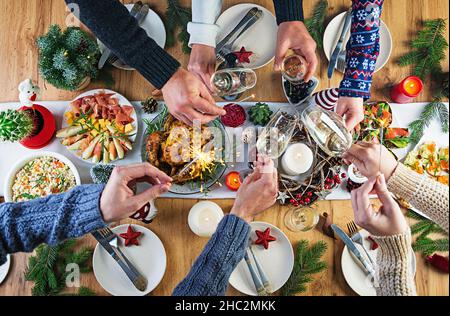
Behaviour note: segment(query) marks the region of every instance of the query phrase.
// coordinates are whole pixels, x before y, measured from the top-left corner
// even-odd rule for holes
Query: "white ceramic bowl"
[[[4,185],[4,197],[6,202],[13,202],[12,195],[12,188],[14,180],[16,175],[28,162],[32,160],[40,157],[49,156],[55,158],[59,160],[68,166],[74,175],[77,186],[81,184],[80,176],[78,171],[73,163],[69,159],[62,155],[54,152],[44,151],[39,151],[41,152],[34,153],[30,155],[25,157],[14,165],[9,172],[6,178]]]

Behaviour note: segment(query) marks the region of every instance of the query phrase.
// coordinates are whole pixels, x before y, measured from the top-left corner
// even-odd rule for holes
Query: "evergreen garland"
[[[192,16],[190,8],[187,8],[180,5],[179,0],[167,0],[168,4],[167,9],[165,15],[166,15],[167,37],[166,46],[171,47],[175,45],[175,31],[178,26],[180,30],[177,36],[178,40],[182,43],[182,50],[184,54],[189,54],[191,50],[188,45],[190,36],[187,30],[187,25],[191,20]]]
[[[84,248],[78,251],[74,251],[76,240],[69,240],[55,246],[41,245],[36,249],[36,255],[29,257],[28,266],[25,272],[25,280],[35,282],[32,291],[32,296],[49,296],[60,295],[60,292],[65,289],[65,283],[68,272],[64,271],[68,264],[73,263],[78,265],[81,273],[91,272],[91,268],[88,264],[92,255],[92,249]],[[92,295],[96,293],[84,287],[79,288],[77,295]]]
[[[440,122],[442,131],[444,133],[449,133],[449,112],[447,106],[443,103],[442,103],[440,98],[436,97],[433,102],[426,105],[423,111],[418,119],[412,122],[409,126],[410,136],[410,140],[412,144],[417,144],[423,136],[426,128],[430,125],[433,120],[437,120]]]
[[[418,34],[417,38],[412,41],[411,44],[412,51],[400,58],[399,63],[402,66],[414,66],[414,74],[424,80],[429,73],[433,76],[440,75],[442,71],[441,61],[446,58],[446,51],[448,47],[448,44],[445,37],[446,23],[445,19],[436,19],[434,20],[427,20],[423,22],[424,27]]]
[[[429,234],[436,233],[445,236],[447,235],[445,231],[435,223],[430,220],[425,218],[412,210],[408,210],[406,216],[417,221],[416,223],[411,226],[411,234],[414,235],[418,235],[418,236],[412,246],[414,251],[420,252],[425,256],[430,256],[436,252],[443,251],[449,251],[449,241],[448,237],[434,240],[434,239],[429,238]]]
[[[321,240],[310,247],[307,240],[301,240],[297,245],[295,258],[293,271],[289,279],[280,291],[283,296],[291,296],[300,293],[305,292],[307,284],[312,281],[311,275],[321,272],[327,268],[327,264],[321,260],[321,258],[327,249],[327,244]]]
[[[48,82],[58,88],[66,90],[76,90],[86,77],[97,78],[99,70],[97,66],[100,55],[99,47],[93,38],[86,32],[77,27],[69,27],[64,31],[57,25],[51,25],[46,35],[42,36],[37,39],[37,44],[39,51],[39,70],[42,77]]]
[[[320,0],[316,5],[314,9],[313,14],[311,18],[305,20],[305,24],[309,32],[313,38],[316,41],[318,49],[323,47],[323,37],[325,29],[325,20],[327,12],[328,6],[328,0]]]

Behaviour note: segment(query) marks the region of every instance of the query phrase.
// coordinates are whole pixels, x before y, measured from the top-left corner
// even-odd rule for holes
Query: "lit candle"
[[[411,76],[406,78],[400,83],[394,87],[391,91],[391,97],[394,102],[399,103],[406,103],[410,102],[422,92],[423,88],[423,82],[419,77]]]
[[[226,179],[225,183],[228,188],[233,191],[237,191],[240,187],[242,183],[242,178],[239,172],[233,171],[226,175]]]
[[[192,232],[197,235],[201,237],[211,237],[214,233],[219,223],[224,215],[222,210],[219,205],[213,202],[209,201],[201,201],[194,205],[191,209],[188,216],[188,224]]]
[[[286,150],[281,160],[281,165],[283,170],[289,175],[294,176],[302,174],[307,172],[311,168],[314,159],[312,150],[308,146],[303,143],[297,143],[295,144],[291,144]]]

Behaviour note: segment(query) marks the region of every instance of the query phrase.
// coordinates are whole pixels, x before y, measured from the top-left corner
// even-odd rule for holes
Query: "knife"
[[[118,254],[108,242],[107,240],[102,237],[97,231],[90,233],[99,243],[104,249],[119,265],[136,288],[141,291],[145,291],[147,284],[139,276],[134,273]]]
[[[109,48],[105,47],[105,48],[98,63],[98,69],[102,69],[107,61],[111,56],[112,55],[112,51]],[[137,16],[143,6],[142,2],[141,1],[137,1],[133,6],[129,14],[135,18],[137,18]]]
[[[333,231],[337,234],[348,248],[348,249],[357,259],[362,265],[366,271],[366,273],[373,277],[375,277],[375,272],[373,268],[369,262],[362,256],[360,252],[357,248],[354,243],[348,235],[338,226],[332,223],[331,227]]]
[[[345,37],[348,32],[350,28],[352,17],[352,9],[349,9],[346,14],[343,28],[340,37],[332,54],[328,68],[328,78],[331,79],[335,69],[337,62],[339,54],[341,51],[344,43]]]

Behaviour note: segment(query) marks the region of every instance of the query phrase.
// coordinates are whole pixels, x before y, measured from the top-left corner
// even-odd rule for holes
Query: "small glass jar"
[[[281,70],[282,75],[285,79],[293,84],[297,84],[302,83],[307,70],[307,65],[306,60],[301,56],[296,54],[292,54],[285,57],[282,63]]]

